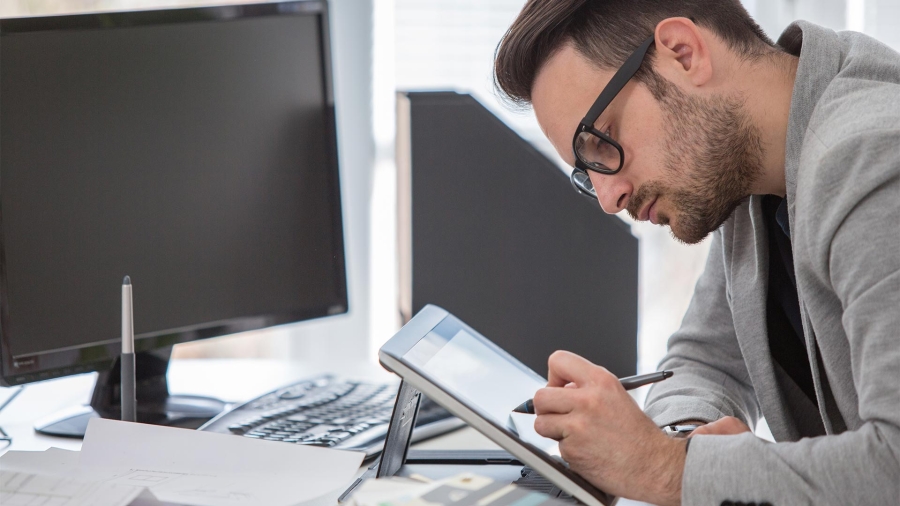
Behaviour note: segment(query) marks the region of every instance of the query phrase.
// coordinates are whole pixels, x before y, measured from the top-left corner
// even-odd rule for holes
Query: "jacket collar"
[[[785,51],[799,57],[799,61],[791,101],[785,153],[785,168],[786,190],[790,220],[793,228],[794,207],[796,192],[798,167],[803,143],[815,106],[832,80],[837,76],[842,64],[841,44],[837,34],[832,30],[804,21],[797,21],[788,26],[779,38],[778,43]]]
[[[791,101],[785,152],[785,177],[790,229],[796,231],[794,206],[796,202],[798,171],[803,145],[809,131],[809,125],[819,101],[844,64],[841,41],[834,31],[803,21],[798,21],[789,26],[779,38],[778,44],[788,52],[800,56]],[[816,388],[820,413],[827,432],[831,433],[843,430],[834,426],[834,420],[840,420],[840,426],[844,423],[839,412],[835,415],[834,399],[830,392],[826,393],[827,381],[822,368],[817,344],[804,303],[804,288],[798,280],[797,290],[800,297],[800,308],[813,379]]]

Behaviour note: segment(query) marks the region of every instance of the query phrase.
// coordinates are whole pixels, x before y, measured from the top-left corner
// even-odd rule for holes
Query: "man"
[[[848,32],[836,33],[804,21],[791,25],[773,45],[736,0],[530,0],[500,43],[495,58],[495,85],[513,103],[532,106],[542,129],[563,159],[575,167],[573,182],[611,214],[625,210],[634,218],[668,226],[676,239],[693,244],[712,234],[708,261],[680,330],[671,337],[661,368],[675,371],[675,376],[652,387],[643,413],[608,371],[570,353],[557,352],[549,360],[549,385],[534,396],[537,432],[560,441],[561,454],[578,473],[609,493],[659,504],[900,504],[900,175],[900,55],[867,36]],[[666,437],[658,427],[683,422],[705,423],[687,440]],[[777,443],[757,439],[749,430],[764,415]],[[583,263],[603,262],[584,251]]]

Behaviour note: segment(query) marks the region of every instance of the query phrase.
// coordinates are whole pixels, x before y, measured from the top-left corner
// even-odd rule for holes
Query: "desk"
[[[188,394],[212,396],[230,402],[239,402],[309,376],[328,372],[349,378],[374,381],[397,381],[396,377],[374,363],[346,361],[336,364],[316,362],[251,359],[207,359],[203,360],[172,360],[168,378],[171,392],[175,394]],[[61,438],[37,434],[33,429],[35,421],[69,407],[88,403],[96,375],[91,373],[28,385],[0,414],[0,425],[13,439],[12,444],[0,453],[10,450],[40,451],[52,446],[73,450],[80,450],[82,441],[78,439]],[[473,429],[465,428],[449,434],[416,444],[415,449],[500,449],[494,443]],[[336,490],[331,494],[304,504],[310,506],[333,506],[342,490]],[[636,506],[644,503],[622,500],[616,503],[621,506]]]

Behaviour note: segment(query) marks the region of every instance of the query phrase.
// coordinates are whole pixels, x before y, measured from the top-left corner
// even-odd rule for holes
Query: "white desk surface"
[[[172,393],[212,396],[228,402],[241,402],[284,385],[318,374],[329,372],[346,378],[376,381],[397,381],[395,377],[373,362],[349,361],[334,363],[253,359],[172,360],[169,370],[169,388]],[[12,444],[0,452],[12,450],[40,451],[52,447],[80,450],[82,440],[41,435],[33,431],[35,421],[70,407],[89,403],[96,374],[91,373],[28,385],[0,414],[0,427],[13,438]],[[414,445],[421,449],[500,449],[494,443],[473,429],[466,428]],[[334,493],[305,504],[309,506],[333,506],[342,491],[338,490]],[[619,506],[633,506],[644,504],[620,499]],[[0,404],[12,389],[0,388]]]

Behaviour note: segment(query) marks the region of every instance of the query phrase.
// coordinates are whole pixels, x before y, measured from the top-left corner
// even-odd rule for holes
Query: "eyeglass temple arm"
[[[650,36],[626,61],[615,74],[582,120],[581,124],[588,127],[592,126],[602,112],[639,69],[650,46],[655,40],[655,36]]]

